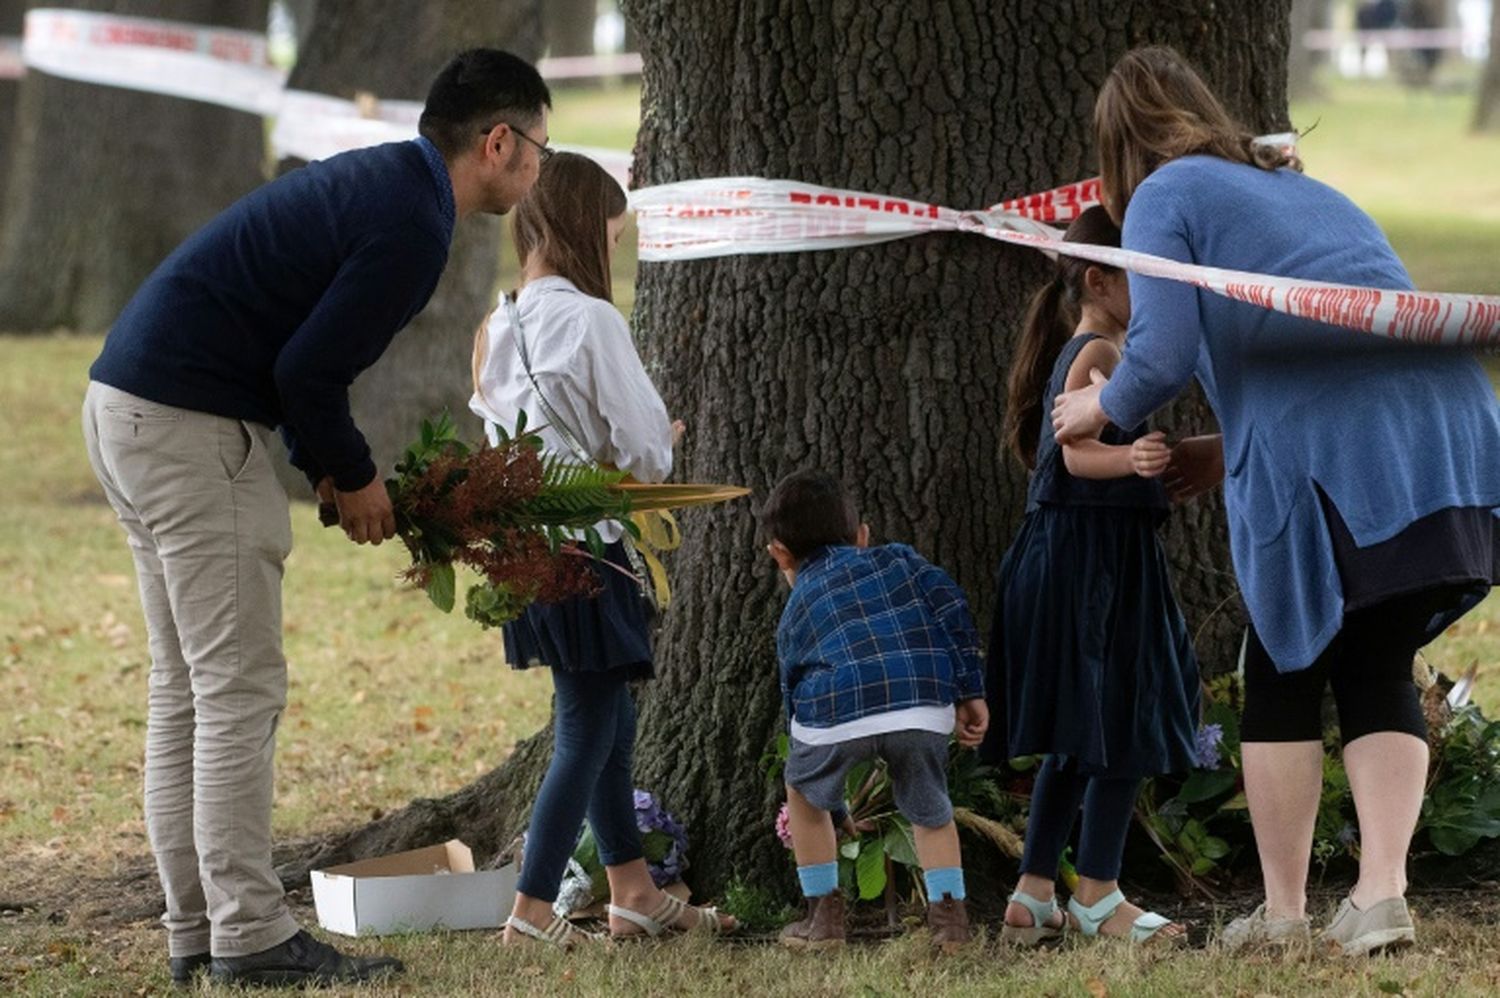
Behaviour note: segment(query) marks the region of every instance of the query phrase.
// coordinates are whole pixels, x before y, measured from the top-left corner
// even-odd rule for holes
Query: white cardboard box
[[[512,864],[496,870],[475,871],[471,849],[457,839],[443,844],[313,871],[311,877],[316,911],[321,927],[348,936],[385,934],[438,928],[455,929],[496,928],[503,925],[513,905],[518,873]]]

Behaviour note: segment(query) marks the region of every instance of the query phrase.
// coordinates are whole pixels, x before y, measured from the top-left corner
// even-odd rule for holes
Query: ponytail
[[[1041,430],[1044,400],[1042,396],[1061,350],[1072,333],[1072,310],[1067,301],[1068,289],[1063,270],[1059,267],[1053,279],[1033,294],[1025,315],[1008,377],[1008,401],[1003,428],[1004,445],[1029,468],[1033,469]]]
[[[1003,427],[1003,444],[1029,468],[1034,468],[1045,409],[1052,400],[1043,398],[1052,370],[1078,322],[1077,305],[1084,299],[1086,273],[1091,267],[1110,272],[1117,269],[1061,254],[1057,259],[1054,278],[1034,294],[1028,306],[1011,362],[1007,384],[1008,398]],[[1071,223],[1063,237],[1064,241],[1119,248],[1121,233],[1104,208],[1098,205],[1086,209]]]

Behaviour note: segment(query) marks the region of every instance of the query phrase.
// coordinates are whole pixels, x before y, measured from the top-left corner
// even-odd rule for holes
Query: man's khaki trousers
[[[267,453],[270,429],[251,423],[153,403],[102,384],[90,383],[83,408],[83,426],[91,463],[126,533],[133,552],[151,652],[144,779],[146,825],[165,895],[170,955],[243,956],[276,946],[297,932],[270,860],[274,738],[286,695],[286,666],[281,647],[281,580],[291,541],[288,500]]]

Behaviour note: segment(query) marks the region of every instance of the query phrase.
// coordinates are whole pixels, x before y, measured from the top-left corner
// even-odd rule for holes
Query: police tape
[[[22,64],[63,78],[192,99],[275,118],[271,141],[276,157],[315,160],[369,145],[415,138],[422,103],[379,99],[366,96],[353,100],[285,88],[286,74],[270,64],[265,34],[149,18],[127,17],[85,11],[38,8],[26,13],[24,37],[19,48]],[[625,151],[558,145],[595,159],[623,184],[628,184],[631,155]],[[600,65],[624,72],[634,63],[627,60],[604,60]],[[588,68],[577,58],[564,67],[575,74]],[[0,47],[0,79],[6,75],[5,47]]]
[[[84,11],[37,8],[26,13],[22,50],[25,66],[65,78],[198,100],[259,114],[274,114],[286,75],[269,64],[264,33],[199,26],[175,21],[121,16]]]
[[[1415,342],[1491,348],[1500,346],[1500,296],[1376,289],[1230,270],[1186,263],[1136,251],[1062,241],[1061,232],[1046,222],[1069,219],[1099,200],[1098,181],[1087,181],[1027,197],[1008,200],[981,211],[963,211],[910,199],[763,178],[729,177],[670,183],[631,192],[631,204],[637,215],[641,261],[689,260],[731,255],[794,252],[868,245],[933,232],[966,232],[1051,253],[1074,256],[1149,276],[1184,282],[1247,304],[1350,329]]]
[[[293,157],[311,161],[376,144],[409,140],[416,137],[418,123],[423,106],[420,102],[378,99],[370,95],[362,95],[354,101],[306,91],[285,90],[271,133],[271,144],[277,159]],[[625,151],[570,144],[553,144],[553,149],[577,153],[594,159],[623,186],[628,186],[632,156]]]

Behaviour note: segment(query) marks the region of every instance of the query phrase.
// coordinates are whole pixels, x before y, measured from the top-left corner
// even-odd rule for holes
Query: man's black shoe
[[[330,945],[320,942],[304,929],[283,943],[257,954],[235,957],[213,957],[209,976],[214,982],[266,986],[322,986],[366,981],[401,972],[405,968],[399,960],[388,957],[357,957],[344,955]]]
[[[171,978],[174,985],[187,986],[191,984],[196,973],[209,967],[211,960],[210,954],[205,952],[186,956],[172,957],[168,960]]]

